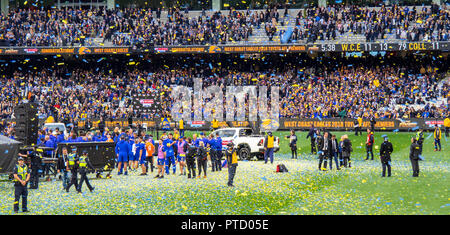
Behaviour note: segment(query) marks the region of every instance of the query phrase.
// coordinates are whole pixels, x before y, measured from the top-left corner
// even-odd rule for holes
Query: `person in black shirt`
[[[382,177],[385,177],[386,173],[386,167],[387,169],[387,176],[390,177],[391,175],[391,153],[393,152],[393,148],[392,143],[390,143],[387,136],[384,136],[384,142],[381,144],[380,149],[380,158],[382,165]]]
[[[333,134],[331,138],[331,146],[330,150],[329,159],[330,170],[332,170],[332,167],[333,157],[335,162],[337,170],[340,170],[340,166],[338,160],[339,149],[339,145],[337,139],[336,140],[336,135]]]
[[[409,155],[412,166],[413,174],[412,176],[414,177],[418,177],[419,175],[419,159],[420,147],[415,138],[412,138],[411,141],[412,143],[410,147],[410,153]]]
[[[289,145],[291,149],[291,159],[297,159],[297,137],[294,130],[291,130],[291,134],[290,136],[286,136],[286,138],[288,138],[290,142],[289,141]]]
[[[192,145],[192,141],[191,138],[187,138],[187,143],[184,147],[186,148],[185,153],[186,151],[186,161],[188,173],[188,178],[195,178],[196,176],[196,172],[194,167],[195,165],[195,160],[197,153],[197,149],[193,143]]]

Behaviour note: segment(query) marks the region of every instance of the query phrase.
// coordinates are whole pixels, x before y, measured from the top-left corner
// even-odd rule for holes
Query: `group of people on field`
[[[187,175],[187,178],[200,178],[203,173],[203,178],[207,178],[207,170],[210,164],[212,172],[221,171],[223,167],[227,166],[229,171],[229,178],[228,185],[233,187],[233,180],[237,165],[237,156],[236,151],[232,142],[227,144],[225,154],[225,161],[222,163],[223,153],[223,142],[219,134],[206,136],[202,131],[199,136],[193,134],[192,138],[184,136],[182,131],[181,136],[176,128],[173,133],[164,132],[160,138],[153,140],[152,134],[147,137],[138,135],[130,129],[128,133],[122,133],[117,141],[115,151],[118,171],[118,175],[128,175],[128,170],[136,171],[140,166],[142,171],[140,175],[147,175],[149,168],[152,173],[156,167],[157,170],[155,178],[163,179],[165,175],[176,174],[178,164],[179,169],[179,175]]]

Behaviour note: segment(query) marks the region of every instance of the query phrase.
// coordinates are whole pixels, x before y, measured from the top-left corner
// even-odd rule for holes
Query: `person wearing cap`
[[[78,148],[74,147],[72,149],[72,153],[68,155],[68,164],[67,171],[71,170],[70,171],[71,175],[71,179],[69,183],[66,188],[66,192],[69,192],[71,186],[74,185],[77,190],[78,186],[78,178],[77,180],[78,174],[78,169],[79,159],[76,153],[77,149]]]
[[[373,133],[370,129],[367,129],[367,134],[368,132],[366,143],[366,159],[364,160],[369,160],[369,155],[371,155],[371,160],[374,160],[373,149],[374,138]]]
[[[79,165],[80,181],[77,189],[78,193],[81,193],[82,186],[84,181],[86,181],[86,184],[88,188],[91,192],[94,190],[94,187],[92,187],[87,176],[87,170],[88,166],[90,169],[96,170],[95,169],[89,160],[88,156],[88,152],[87,150],[83,150],[83,154],[79,157]]]
[[[265,164],[267,163],[268,159],[269,157],[270,159],[270,161],[273,165],[273,161],[274,147],[275,137],[273,136],[271,131],[269,131],[267,136],[265,138],[264,143],[265,155],[264,153]]]
[[[236,150],[234,147],[234,143],[233,142],[229,142],[227,146],[228,146],[227,150],[225,151],[225,155],[227,160],[228,170],[228,181],[227,185],[231,187],[233,187],[233,181],[236,173],[237,165],[238,167],[238,162]]]
[[[380,158],[382,166],[382,177],[385,177],[386,175],[386,167],[387,169],[387,176],[390,177],[391,175],[391,154],[393,151],[393,147],[391,141],[390,143],[387,136],[383,136],[384,138],[384,142],[381,144],[380,149]]]
[[[18,163],[15,167],[13,171],[14,179],[14,202],[13,206],[15,214],[16,213],[18,213],[19,209],[19,202],[21,196],[22,198],[22,211],[24,212],[28,212],[27,207],[27,197],[28,195],[27,184],[30,179],[30,171],[26,164],[25,165],[24,160],[23,158],[19,156],[18,159]]]

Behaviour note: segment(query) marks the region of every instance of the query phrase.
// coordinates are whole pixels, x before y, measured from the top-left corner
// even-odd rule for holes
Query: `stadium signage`
[[[280,123],[282,124],[281,129],[299,128],[303,129],[312,127],[313,125],[317,128],[336,128],[340,129],[345,128],[354,128],[354,121],[350,119],[345,120],[339,119],[320,120],[314,119],[304,120],[306,119],[300,120],[293,120],[285,119]],[[394,120],[378,120],[375,125],[375,128],[394,128],[397,126]],[[366,128],[370,127],[370,121],[363,121],[362,128]]]
[[[278,53],[319,52],[363,52],[396,51],[448,51],[450,48],[450,42],[410,42],[388,43],[355,43],[333,44],[334,43],[301,44],[258,45],[220,46],[216,45],[200,46],[166,46],[152,47],[140,49],[133,49],[130,47],[44,47],[33,48],[15,47],[0,48],[0,55],[13,54],[47,54],[78,54],[82,55],[87,54],[109,54],[152,53],[203,53],[207,54],[222,53]],[[12,53],[7,53],[9,51]]]
[[[113,53],[111,54],[122,53],[129,53],[129,51],[130,51],[128,47],[120,48],[113,47],[111,48],[105,48],[99,47],[101,48],[92,48],[93,53],[100,54],[108,54]]]
[[[166,50],[160,50],[161,47],[154,48],[154,51],[158,53],[287,53],[312,51],[319,52],[367,52],[390,51],[427,51],[434,50],[447,51],[450,47],[450,42],[402,42],[398,43],[354,43],[334,44],[330,43],[318,44],[291,44],[269,45],[253,45],[231,46],[168,46]]]
[[[42,54],[73,54],[74,52],[74,48],[44,48],[40,50],[41,55]]]

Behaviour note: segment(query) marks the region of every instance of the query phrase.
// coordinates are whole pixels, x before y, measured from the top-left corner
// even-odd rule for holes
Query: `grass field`
[[[74,189],[69,193],[63,191],[61,181],[41,182],[39,190],[29,190],[29,214],[147,214],[370,214],[450,214],[449,173],[450,141],[442,137],[442,152],[434,152],[433,138],[430,133],[425,133],[424,154],[425,160],[420,162],[420,178],[413,178],[409,156],[410,139],[414,133],[401,133],[387,132],[375,133],[375,161],[364,161],[365,155],[364,143],[366,136],[356,136],[352,133],[336,132],[338,138],[344,134],[348,134],[353,143],[352,168],[322,172],[317,170],[318,161],[315,156],[308,155],[310,151],[309,142],[306,138],[306,132],[298,132],[299,160],[291,159],[288,141],[283,138],[289,132],[278,132],[274,134],[282,137],[280,151],[276,153],[274,164],[266,164],[262,161],[240,161],[235,180],[235,187],[231,188],[226,186],[228,174],[226,168],[219,172],[211,172],[209,167],[207,179],[190,179],[176,175],[170,175],[162,179],[153,179],[155,173],[145,176],[139,176],[140,171],[134,172],[127,176],[117,176],[114,169],[112,179],[92,179],[91,183],[97,188],[91,193],[84,187],[83,194],[77,194]],[[377,146],[381,144],[383,134],[387,134],[394,147],[392,156],[393,176],[389,178],[382,178]],[[0,184],[0,214],[13,214],[13,185],[3,180]],[[275,173],[276,164],[285,163],[290,173]]]

